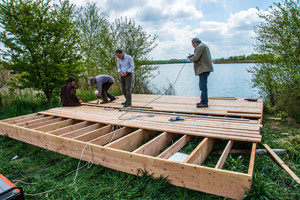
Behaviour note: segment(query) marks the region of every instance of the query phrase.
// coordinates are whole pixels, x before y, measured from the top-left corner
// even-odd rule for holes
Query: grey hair
[[[193,38],[191,42],[193,43],[194,42],[200,43],[202,41],[198,38]]]
[[[91,85],[92,85],[96,83],[96,78],[94,77],[90,77],[88,80],[88,84]]]

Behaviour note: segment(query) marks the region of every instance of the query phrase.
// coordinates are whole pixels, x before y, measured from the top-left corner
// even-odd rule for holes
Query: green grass
[[[49,190],[53,191],[42,195],[33,197],[27,196],[26,199],[36,199],[40,200],[53,199],[63,200],[68,199],[170,199],[213,199],[220,200],[224,198],[171,185],[165,178],[154,178],[142,172],[141,177],[128,174],[113,170],[97,165],[92,165],[89,169],[87,166],[79,170],[78,176],[75,183],[62,189],[58,189],[68,185],[73,181],[78,162],[78,160],[15,140],[9,138],[5,136],[0,136],[0,173],[4,174],[10,180],[21,180],[28,183],[38,183],[34,185],[17,182],[17,185],[22,186],[25,192],[31,194],[43,192]],[[300,185],[295,182],[269,155],[256,155],[252,187],[249,193],[245,195],[244,199],[268,199],[289,200],[300,199]],[[263,142],[268,144],[272,148],[280,148],[287,149],[289,153],[280,155],[281,159],[300,177],[300,130],[299,125],[282,122],[264,120],[264,127],[262,128]],[[59,100],[54,100],[51,105],[46,105],[44,101],[36,98],[35,101],[21,100],[15,101],[9,106],[4,107],[0,109],[1,119],[27,114],[57,106],[61,106]],[[224,169],[242,172],[247,172],[249,161],[249,155],[230,155],[227,159],[224,165]],[[200,143],[203,138],[197,137],[185,146],[182,150],[183,153],[189,153]],[[214,167],[220,155],[209,155],[203,165]],[[213,151],[223,150],[226,145],[227,140],[216,140]],[[94,94],[88,91],[79,91],[78,95],[87,100],[92,100]],[[251,148],[247,143],[235,143],[233,148]],[[18,160],[11,160],[17,155]],[[258,148],[263,148],[261,144],[258,144]],[[87,163],[82,161],[81,166]]]

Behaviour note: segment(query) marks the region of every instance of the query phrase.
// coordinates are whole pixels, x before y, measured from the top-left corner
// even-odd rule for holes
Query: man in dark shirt
[[[98,97],[97,104],[99,104],[101,96],[103,101],[100,103],[102,104],[114,101],[115,99],[116,101],[116,97],[108,92],[108,89],[112,86],[115,81],[113,77],[108,75],[97,75],[99,76],[89,78],[88,82],[91,86],[95,84],[97,84],[98,88]],[[107,99],[109,98],[110,100]]]
[[[188,56],[188,60],[189,59],[194,62],[194,69],[195,75],[199,76],[199,87],[201,91],[201,101],[195,105],[198,108],[207,108],[208,106],[208,91],[207,82],[209,74],[213,71],[213,67],[211,57],[210,51],[207,45],[202,42],[199,38],[193,38],[192,41],[192,45],[194,48],[194,55]]]
[[[75,84],[74,86],[76,80],[75,77],[71,76],[70,76],[67,81],[61,88],[61,92],[60,97],[61,95],[61,101],[63,106],[80,106],[82,102],[76,95],[76,89]]]

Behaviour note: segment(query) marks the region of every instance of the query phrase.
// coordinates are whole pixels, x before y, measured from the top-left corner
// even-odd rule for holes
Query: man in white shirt
[[[134,63],[133,58],[129,55],[126,54],[121,50],[120,49],[116,51],[117,61],[117,65],[118,71],[121,77],[121,84],[123,93],[125,97],[126,101],[122,103],[124,106],[125,107],[130,107],[132,103],[132,81],[133,77]]]

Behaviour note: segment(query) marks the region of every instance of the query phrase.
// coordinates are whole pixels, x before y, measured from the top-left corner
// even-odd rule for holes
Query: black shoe
[[[109,102],[107,101],[104,101],[100,102],[100,104],[105,104]]]
[[[123,108],[124,107],[131,107],[131,104],[124,104]]]
[[[125,102],[120,103],[123,105],[124,105],[127,103]]]
[[[197,106],[195,107],[200,108],[207,108],[208,106],[208,104],[197,104]]]
[[[197,105],[196,106],[200,105],[202,103],[200,102],[195,104]]]
[[[112,102],[116,100],[117,99],[111,99],[107,102]]]

